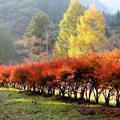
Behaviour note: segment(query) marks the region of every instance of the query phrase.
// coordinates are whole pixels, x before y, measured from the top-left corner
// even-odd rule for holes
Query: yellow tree
[[[103,39],[105,32],[105,21],[103,16],[101,12],[96,9],[92,4],[88,9],[89,10],[86,10],[83,16],[80,16],[79,22],[77,24],[77,28],[76,30],[78,35],[76,36],[71,36],[70,40],[69,49],[70,47],[69,52],[69,56],[73,57],[78,56],[82,54],[84,54],[90,51],[94,51],[97,45],[99,45],[99,42]]]
[[[81,6],[77,0],[72,0],[65,14],[64,15],[63,19],[61,20],[59,25],[60,29],[59,33],[58,40],[56,43],[55,53],[60,57],[63,57],[68,56],[69,43],[71,35],[76,35],[76,28],[77,24],[76,24],[78,21],[79,19],[79,15],[80,17],[83,13],[83,7]]]

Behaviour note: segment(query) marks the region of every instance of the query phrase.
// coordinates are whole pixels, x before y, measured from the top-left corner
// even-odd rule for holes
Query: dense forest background
[[[10,63],[21,62],[25,60],[25,58],[29,58],[28,52],[29,50],[26,49],[25,44],[26,44],[23,39],[25,35],[26,30],[32,19],[32,17],[40,11],[42,11],[49,17],[50,25],[50,31],[47,31],[47,33],[45,33],[45,37],[42,36],[43,39],[49,39],[48,45],[47,47],[49,48],[44,47],[45,50],[50,51],[50,55],[51,54],[54,48],[55,41],[57,40],[57,37],[59,30],[58,24],[63,17],[63,15],[67,9],[70,2],[70,0],[19,0],[0,0],[0,49],[0,54],[1,62],[4,63]],[[120,28],[120,12],[118,11],[114,14],[110,13],[110,11],[107,11],[107,9],[104,4],[103,4],[97,0],[87,0],[83,1],[79,0],[85,8],[92,3],[94,3],[97,8],[102,11],[103,11],[105,18],[107,26],[106,27],[106,34],[108,38],[112,39],[112,47],[119,48],[120,46],[120,34],[119,36]]]
[[[48,14],[50,18],[53,22],[53,23],[57,24],[61,18],[62,18],[63,14],[68,6],[69,2],[69,0],[54,0],[54,3],[53,0],[20,0],[22,1],[14,0],[0,0],[0,18],[1,24],[3,21],[7,27],[10,33],[15,37],[22,37],[25,31],[26,27],[29,23],[32,18],[32,16],[40,10],[41,10]]]

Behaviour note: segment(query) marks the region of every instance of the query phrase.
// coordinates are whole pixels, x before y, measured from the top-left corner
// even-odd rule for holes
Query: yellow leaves
[[[55,52],[60,54],[60,56],[64,57],[68,56],[68,52],[70,39],[71,36],[76,34],[76,23],[78,22],[79,16],[81,16],[83,13],[83,9],[82,7],[77,0],[72,0],[72,1],[69,6],[65,14],[64,15],[62,20],[61,20],[59,25],[60,29],[58,39],[57,44],[55,48],[57,52]]]
[[[80,16],[79,21],[77,24],[77,29],[76,27],[77,35],[73,37],[73,36],[71,37],[70,42],[69,56],[74,57],[72,56],[76,57],[82,54],[84,54],[90,51],[93,51],[95,47],[96,46],[97,46],[104,36],[105,32],[105,21],[103,16],[101,12],[96,9],[92,4],[88,9],[89,10],[86,10],[83,16]]]
[[[101,12],[99,11],[92,5],[92,7],[91,5],[87,11],[86,11],[82,17],[80,17],[80,24],[81,28],[80,26],[81,30],[83,28],[88,28],[89,29],[98,31],[103,32],[102,30],[105,28],[105,21],[103,16]]]
[[[78,1],[76,0],[72,0],[71,3],[74,4]]]
[[[100,42],[103,38],[105,33],[105,21],[103,16],[101,12],[96,9],[94,5],[92,5],[83,13],[83,9],[77,0],[72,0],[71,4],[70,4],[68,9],[64,16],[63,20],[60,23],[60,28],[57,45],[56,48],[57,48],[56,50],[60,52],[63,57],[66,56],[73,57],[77,57],[90,51],[95,51]]]
[[[70,57],[77,57],[81,55],[82,54],[83,54],[82,48],[84,45],[85,44],[81,41],[75,36],[71,36],[70,40],[68,53]]]

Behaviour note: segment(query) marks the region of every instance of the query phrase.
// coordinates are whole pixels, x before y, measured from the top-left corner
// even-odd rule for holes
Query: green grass
[[[54,100],[51,96],[51,98],[49,97],[31,96],[26,95],[24,92],[20,93],[21,92],[15,89],[10,89],[0,88],[0,120],[120,120],[119,118],[113,118],[109,117],[99,110],[99,106],[97,105],[84,105],[85,106],[89,108],[87,109],[92,108],[94,111],[94,115],[88,115],[88,112],[90,112],[86,110],[85,112],[82,111],[82,107],[83,105],[78,105],[77,103],[67,103],[59,101]]]

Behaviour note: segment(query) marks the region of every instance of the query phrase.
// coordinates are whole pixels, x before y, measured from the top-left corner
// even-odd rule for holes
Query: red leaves
[[[17,65],[12,68],[10,78],[11,81],[17,83],[23,84],[28,80],[30,79],[28,79],[29,73],[29,71],[28,66],[27,68],[25,64],[20,64],[22,65]]]
[[[78,58],[67,58],[55,61],[46,62],[26,63],[20,65],[10,66],[1,65],[0,68],[0,78],[1,82],[12,82],[24,84],[29,84],[33,82],[36,84],[40,84],[40,80],[44,78],[46,79],[46,82],[49,81],[48,83],[53,84],[58,82],[61,81],[62,78],[60,77],[64,77],[64,80],[68,81],[69,80],[73,79],[75,72],[79,70],[79,74],[78,77],[82,77],[85,79],[89,79],[91,76],[98,79],[101,83],[102,84],[112,81],[111,83],[119,83],[120,81],[120,51],[114,51],[112,52],[107,52],[102,54],[98,54],[94,53],[85,55]],[[50,80],[50,81],[48,80],[49,78]]]
[[[10,79],[8,78],[10,78],[12,66],[7,66],[3,65],[1,66],[0,67],[0,82],[10,82]]]

